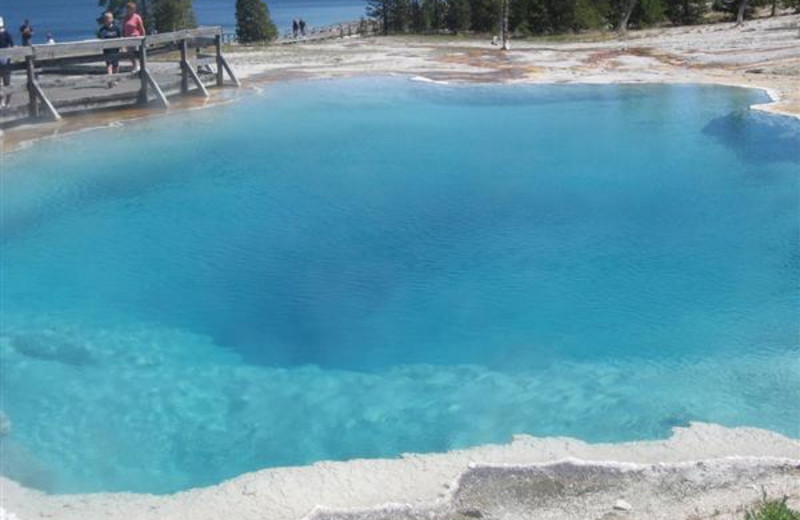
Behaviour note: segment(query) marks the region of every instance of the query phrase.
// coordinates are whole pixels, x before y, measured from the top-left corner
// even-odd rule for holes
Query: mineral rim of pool
[[[612,442],[667,437],[671,428],[694,420],[764,428],[800,437],[799,250],[800,122],[747,110],[766,96],[758,91],[706,86],[440,86],[398,79],[373,78],[279,84],[240,103],[51,140],[2,157],[2,411],[5,416],[0,472],[28,486],[52,492],[122,491],[164,493],[209,484],[255,469],[363,457],[392,457],[404,452],[431,452],[511,440],[518,433]]]

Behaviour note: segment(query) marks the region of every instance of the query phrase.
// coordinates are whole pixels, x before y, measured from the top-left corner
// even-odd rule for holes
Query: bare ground
[[[592,83],[712,83],[755,87],[769,90],[777,102],[769,106],[770,111],[800,116],[800,14],[754,20],[742,27],[720,24],[658,29],[634,32],[623,38],[605,34],[585,35],[574,41],[523,40],[514,41],[510,52],[503,52],[485,39],[412,36],[341,40],[311,45],[279,46],[259,50],[235,51],[229,56],[237,70],[252,81],[272,81],[296,78],[338,77],[365,74],[394,74],[420,76],[434,81],[465,82]]]

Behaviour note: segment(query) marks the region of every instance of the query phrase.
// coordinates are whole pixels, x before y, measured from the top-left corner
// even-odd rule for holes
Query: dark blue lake
[[[25,18],[30,19],[36,31],[34,43],[44,43],[47,33],[52,32],[57,41],[65,41],[92,38],[96,31],[96,19],[101,11],[96,0],[1,0],[0,5],[0,16],[4,17],[8,29],[19,43],[18,29]],[[269,0],[267,3],[274,21],[282,33],[290,29],[293,18],[302,18],[308,22],[309,26],[322,26],[341,22],[357,20],[364,16],[365,4],[364,0]],[[235,0],[193,0],[199,25],[222,25],[227,32],[233,32],[235,28]]]

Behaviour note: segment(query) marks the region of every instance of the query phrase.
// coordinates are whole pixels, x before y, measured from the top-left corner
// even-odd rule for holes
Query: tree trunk
[[[510,4],[510,0],[502,0],[501,28],[502,50],[506,51],[510,50],[509,18]]]
[[[776,16],[777,12],[777,6],[778,0],[772,0],[771,9],[771,15],[772,17]]]
[[[627,32],[629,22],[638,0],[628,0],[625,6],[625,10],[622,15],[618,29],[619,33],[623,34]]]
[[[739,6],[738,12],[737,13],[736,26],[741,26],[744,22],[744,16],[748,6],[749,6],[750,0],[741,0]]]

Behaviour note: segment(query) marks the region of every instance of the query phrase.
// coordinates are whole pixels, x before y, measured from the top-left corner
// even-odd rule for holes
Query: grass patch
[[[768,499],[765,492],[761,502],[752,508],[747,510],[745,514],[745,520],[800,520],[800,512],[789,508],[787,504],[787,497],[780,499]]]

